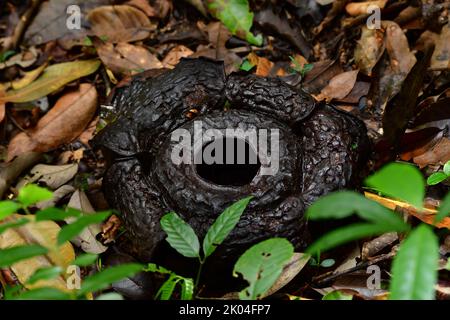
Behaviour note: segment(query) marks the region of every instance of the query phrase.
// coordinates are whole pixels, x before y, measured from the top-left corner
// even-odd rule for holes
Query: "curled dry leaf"
[[[365,26],[362,27],[361,37],[357,44],[354,54],[355,61],[360,71],[367,75],[371,75],[373,69],[385,50],[384,39],[384,34],[380,30],[376,29],[370,29]]]
[[[367,260],[372,257],[373,257],[387,247],[391,245],[396,241],[398,240],[398,236],[396,232],[391,232],[393,233],[387,233],[373,239],[369,241],[364,243],[361,251],[363,260]]]
[[[118,232],[122,224],[121,220],[115,215],[111,215],[107,221],[104,224],[102,228],[102,237],[105,241],[103,242],[106,244],[114,242],[116,238]]]
[[[127,5],[129,5],[137,8],[144,12],[147,16],[152,17],[156,17],[157,15],[157,11],[149,4],[148,0],[131,0],[124,3]]]
[[[327,86],[323,88],[321,92],[317,97],[318,100],[323,100],[330,101],[334,99],[342,99],[346,97],[352,90],[356,82],[357,77],[358,73],[358,70],[351,70],[353,71],[348,71],[340,74],[332,78]]]
[[[142,47],[129,44],[122,42],[115,45],[111,43],[107,42],[96,45],[96,48],[99,56],[102,61],[108,68],[114,72],[126,75],[132,75],[150,69],[158,69],[163,67],[163,64],[151,53],[146,49]]]
[[[384,8],[387,2],[387,0],[374,0],[376,1],[355,2],[348,3],[345,8],[348,14],[352,16],[356,16],[369,14],[371,13],[369,9],[372,7],[374,8],[377,7],[380,9]]]
[[[75,237],[71,242],[81,249],[86,252],[95,254],[99,254],[107,250],[107,247],[103,246],[100,242],[96,240],[96,236],[101,232],[101,228],[100,224],[91,224]],[[68,203],[68,207],[80,210],[86,215],[90,214],[95,213],[95,211],[86,195],[83,191],[77,190],[72,196]],[[68,218],[64,220],[69,223],[73,222],[75,218]]]
[[[59,89],[68,83],[72,81],[88,75],[96,71],[100,65],[100,61],[95,59],[93,60],[84,60],[57,64],[47,67],[39,78],[25,87],[18,90],[9,90],[4,97],[0,97],[0,102],[27,102],[41,98]]]
[[[25,68],[29,67],[36,62],[38,55],[38,53],[35,47],[30,47],[28,50],[24,51],[13,56],[4,62],[0,62],[0,70],[14,65],[18,65],[23,68]]]
[[[142,11],[131,6],[127,5],[118,5],[114,6],[101,6],[90,11],[88,15],[88,20],[91,25],[91,33],[101,38],[106,37],[106,41],[113,43],[124,42],[131,42],[146,39],[156,27]]]
[[[247,58],[251,64],[256,66],[256,70],[255,74],[261,76],[268,76],[274,64],[274,63],[269,60],[266,58],[257,56],[255,53],[251,52],[247,57]]]
[[[40,76],[43,71],[46,67],[48,63],[44,63],[44,64],[33,70],[26,72],[22,78],[11,83],[13,89],[16,90],[24,88]]]
[[[47,114],[40,119],[35,128],[28,132],[22,132],[15,136],[11,141],[8,147],[8,161],[25,152],[32,151],[46,152],[55,148],[65,143],[71,142],[81,134],[94,115],[97,105],[97,92],[94,86],[90,84],[81,84],[78,90],[67,94],[61,97]]]
[[[20,180],[16,187],[17,190],[30,183],[38,183],[45,184],[49,188],[53,190],[58,188],[69,181],[74,177],[78,170],[78,164],[74,163],[75,164],[59,165],[51,165],[39,164],[35,166],[31,169],[29,174]]]
[[[185,46],[181,45],[177,45],[177,46],[170,50],[163,60],[162,63],[165,68],[169,68],[171,69],[175,67],[179,62],[182,58],[188,57],[194,53],[192,50]]]
[[[49,248],[49,252],[44,256],[39,256],[17,262],[10,266],[12,270],[22,284],[28,289],[39,288],[37,287],[48,286],[67,291],[66,280],[61,276],[48,280],[41,280],[31,285],[26,283],[30,276],[38,269],[57,265],[65,270],[70,263],[74,260],[75,256],[74,248],[67,242],[57,247],[57,235],[61,228],[54,221],[45,221],[35,222],[35,215],[26,215],[26,216],[15,214],[2,221],[2,223],[9,223],[25,218],[30,220],[31,222],[19,227],[8,229],[0,235],[0,249],[3,249],[15,246],[37,244]]]

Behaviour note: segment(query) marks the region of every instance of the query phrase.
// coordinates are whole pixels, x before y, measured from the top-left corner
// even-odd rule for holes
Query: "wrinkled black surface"
[[[366,129],[362,122],[350,115],[327,105],[315,104],[313,98],[304,92],[295,90],[278,78],[263,78],[252,75],[233,74],[226,78],[223,71],[223,63],[202,58],[198,59],[183,59],[176,68],[151,79],[138,79],[119,91],[113,101],[117,113],[115,122],[107,126],[95,139],[95,145],[103,147],[113,155],[104,178],[104,189],[108,202],[122,213],[134,248],[134,254],[145,261],[151,259],[164,238],[159,222],[162,215],[169,211],[174,210],[193,227],[201,238],[219,214],[230,204],[248,195],[255,196],[236,227],[214,255],[224,258],[235,257],[251,245],[265,239],[276,236],[288,238],[299,251],[307,245],[308,237],[304,215],[306,207],[323,194],[355,185],[367,150]],[[257,174],[249,184],[242,186],[230,186],[216,185],[203,179],[196,173],[195,165],[182,164],[177,166],[170,159],[171,145],[170,132],[179,127],[192,131],[193,121],[185,114],[195,108],[197,116],[194,120],[202,120],[204,128],[278,128],[280,132],[280,169],[274,176],[264,176]],[[230,110],[223,109],[226,98],[230,103]]]

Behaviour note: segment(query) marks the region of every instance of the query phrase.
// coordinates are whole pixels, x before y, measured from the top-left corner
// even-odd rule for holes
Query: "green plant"
[[[294,57],[290,56],[289,57],[291,61],[294,65],[294,67],[292,67],[292,71],[295,72],[299,73],[302,77],[303,79],[307,73],[313,69],[313,64],[305,64],[302,66]]]
[[[147,264],[149,265],[143,270],[149,272],[154,272],[162,274],[169,275],[169,277],[163,284],[158,291],[155,296],[156,299],[167,300],[171,298],[175,288],[178,283],[181,287],[181,300],[192,300],[194,291],[194,284],[193,279],[180,276],[173,272],[163,267],[159,266],[155,264]]]
[[[392,269],[392,280],[390,285],[391,299],[434,299],[434,288],[437,278],[438,248],[438,240],[431,227],[423,224],[413,230],[399,217],[392,211],[356,193],[347,191],[339,191],[321,198],[310,207],[307,212],[308,219],[337,219],[347,217],[354,213],[367,222],[354,224],[332,231],[319,239],[308,248],[307,252],[317,254],[321,252],[350,241],[394,231],[407,233],[407,237],[401,245],[398,253],[394,259]],[[403,200],[418,208],[422,208],[425,184],[423,178],[418,169],[411,165],[398,163],[390,163],[373,175],[366,179],[366,185],[386,195]],[[450,213],[450,193],[444,198],[434,222],[439,222]]]
[[[42,280],[50,280],[60,276],[66,278],[66,272],[65,266],[62,262],[62,257],[58,256],[60,253],[59,248],[80,233],[90,224],[101,222],[110,215],[110,211],[86,215],[77,210],[68,208],[66,210],[52,207],[37,211],[33,216],[29,208],[41,201],[51,199],[53,195],[51,191],[33,184],[28,184],[21,189],[16,200],[10,200],[0,201],[0,235],[10,229],[25,226],[33,220],[37,222],[48,221],[62,221],[68,217],[74,217],[75,221],[60,228],[55,246],[46,247],[38,244],[28,244],[0,249],[0,268],[8,268],[21,261],[46,254],[50,252],[58,257],[54,261],[61,261],[56,265],[37,269],[23,284],[4,288],[5,299],[86,299],[89,293],[102,290],[112,283],[134,274],[142,270],[143,266],[139,264],[126,264],[107,268],[84,279],[79,290],[70,290],[64,291],[51,287],[39,287],[26,290],[26,286],[35,284]],[[92,264],[98,259],[97,255],[85,254],[77,257],[70,265],[85,266]],[[23,210],[26,215],[15,215],[19,210]]]
[[[444,166],[443,169],[443,171],[439,171],[432,174],[427,178],[427,184],[430,185],[435,185],[447,179],[450,175],[450,161],[447,161]]]
[[[251,33],[250,29],[253,23],[253,14],[250,10],[248,0],[206,0],[207,6],[210,13],[224,24],[230,31],[234,35],[255,45],[260,46],[263,40],[261,35],[255,36]]]

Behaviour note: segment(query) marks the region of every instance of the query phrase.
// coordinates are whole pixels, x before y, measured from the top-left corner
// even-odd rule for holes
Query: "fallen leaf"
[[[70,82],[85,76],[89,75],[97,70],[100,65],[100,61],[95,59],[96,60],[89,60],[69,62],[52,65],[46,68],[41,76],[36,80],[27,86],[21,89],[8,91],[4,97],[0,97],[0,102],[26,102],[38,99],[47,95],[59,89]]]
[[[170,50],[167,55],[166,55],[162,61],[163,66],[166,68],[173,68],[178,64],[181,59],[189,56],[193,54],[194,53],[192,50],[185,46],[181,45],[177,45],[177,46]]]
[[[345,8],[348,14],[352,16],[356,16],[369,14],[368,9],[373,6],[376,6],[381,9],[385,7],[387,0],[379,0],[375,1],[355,2],[348,3]]]
[[[74,192],[75,190],[74,186],[69,185],[65,184],[67,185],[63,185],[54,191],[53,194],[52,199],[46,201],[38,202],[35,206],[39,209],[44,209],[50,207],[54,207],[58,201],[65,197],[67,195]]]
[[[13,81],[11,84],[12,88],[15,90],[21,89],[25,87],[35,80],[36,78],[40,76],[43,71],[47,66],[47,63],[44,63],[44,64],[37,68],[33,70],[26,72],[22,78],[18,80]]]
[[[91,224],[80,233],[73,239],[70,241],[73,243],[84,251],[90,253],[99,254],[107,250],[107,247],[103,246],[100,242],[96,240],[96,236],[101,232],[101,224]],[[77,190],[72,196],[67,206],[81,211],[86,215],[95,213],[95,211],[86,195],[83,191]],[[69,224],[77,219],[74,218],[68,218],[64,220]]]
[[[25,68],[29,67],[36,62],[36,61],[38,57],[38,53],[35,47],[31,47],[27,49],[29,50],[25,50],[11,57],[7,60],[4,62],[0,62],[0,70],[14,65],[18,65],[21,67]]]
[[[111,43],[126,42],[131,42],[146,39],[156,27],[142,11],[131,6],[127,5],[116,5],[114,6],[101,6],[90,11],[87,17],[91,25],[91,33],[101,38],[106,37],[106,41]]]
[[[393,233],[387,233],[377,237],[369,241],[364,243],[361,251],[362,257],[363,260],[367,260],[372,257],[373,257],[387,247],[391,245],[396,241],[398,240],[398,236],[396,232],[391,232]]]
[[[348,71],[340,74],[332,78],[329,83],[320,93],[317,98],[319,101],[323,100],[330,101],[334,99],[341,99],[347,96],[352,90],[356,82],[357,76],[358,74],[358,70],[351,70],[353,71]]]
[[[448,22],[442,29],[438,39],[436,45],[431,61],[431,68],[437,70],[448,70],[450,67],[450,27]]]
[[[92,139],[97,127],[98,121],[99,123],[100,117],[98,116],[94,118],[87,127],[80,135],[78,138],[79,141],[85,145],[88,145],[89,141]]]
[[[49,252],[44,256],[39,256],[17,262],[11,266],[11,269],[20,281],[27,289],[31,289],[46,286],[48,286],[62,290],[67,291],[67,284],[64,278],[61,276],[48,280],[41,280],[31,285],[26,283],[29,278],[37,270],[44,267],[59,266],[65,270],[75,258],[75,254],[72,245],[67,242],[57,247],[57,235],[61,228],[54,221],[45,221],[35,222],[35,215],[20,215],[16,214],[1,221],[4,223],[16,222],[20,219],[25,218],[32,221],[19,227],[8,229],[0,235],[0,249],[10,248],[15,246],[36,244],[48,248]]]
[[[361,72],[369,76],[372,74],[372,70],[375,66],[381,57],[385,49],[384,40],[384,34],[381,30],[377,29],[370,29],[366,26],[363,26],[362,28],[360,41],[359,39],[357,45],[355,49],[354,55],[355,61],[357,65]]]
[[[142,47],[129,44],[122,42],[116,45],[108,42],[95,45],[99,56],[102,61],[108,68],[114,72],[126,75],[132,75],[150,69],[158,69],[163,67],[163,64],[151,53],[146,49]]]
[[[36,127],[28,132],[22,132],[16,135],[10,142],[8,149],[8,162],[16,156],[25,152],[32,151],[46,152],[55,148],[65,143],[71,142],[81,134],[94,115],[97,105],[97,92],[94,86],[86,83],[80,85],[78,90],[67,94],[61,97],[50,111],[39,120]]]
[[[156,17],[158,13],[157,12],[149,3],[147,0],[130,0],[125,3],[125,5],[129,5],[137,8],[144,12],[148,17]]]
[[[450,160],[450,140],[446,137],[442,137],[442,139],[437,142],[431,149],[424,153],[420,155],[413,158],[413,161],[422,168],[428,165],[437,165],[435,164],[443,165]]]
[[[261,76],[268,76],[274,64],[274,63],[269,60],[266,58],[257,56],[255,53],[251,52],[247,57],[247,58],[252,65],[256,66],[256,70],[255,74]]]
[[[390,66],[396,74],[403,74],[406,78],[406,76],[411,70],[417,61],[414,55],[411,51],[409,47],[408,40],[405,34],[401,28],[395,22],[389,21],[382,21],[382,26],[386,31],[386,38],[385,43],[387,52],[388,52],[390,60]]]
[[[121,221],[117,216],[113,214],[108,219],[104,224],[102,227],[102,238],[104,239],[104,243],[106,244],[114,242],[121,226],[122,226],[122,222]]]
[[[31,169],[29,174],[19,181],[16,187],[17,190],[30,183],[39,183],[44,184],[49,188],[53,190],[58,188],[69,181],[74,177],[78,170],[78,164],[74,163],[75,164],[59,165],[51,165],[39,164],[35,166]]]

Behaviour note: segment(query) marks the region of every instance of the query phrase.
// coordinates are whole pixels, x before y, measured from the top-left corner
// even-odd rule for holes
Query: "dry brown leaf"
[[[44,201],[42,201],[36,204],[37,209],[44,209],[50,207],[54,207],[59,200],[60,200],[67,195],[73,193],[76,189],[72,186],[67,184],[60,187],[56,190],[53,192],[52,199]]]
[[[351,70],[353,71],[348,71],[340,74],[332,78],[327,86],[323,88],[321,92],[317,97],[319,101],[323,100],[330,101],[334,99],[342,99],[346,97],[352,90],[356,82],[357,77],[359,70]]]
[[[446,163],[446,162],[450,160],[450,139],[443,137],[440,141],[435,144],[431,149],[424,153],[419,156],[414,157],[413,160],[420,168],[422,168],[428,165],[437,164],[442,165]]]
[[[363,25],[361,33],[361,37],[357,44],[354,54],[355,61],[359,69],[365,74],[370,76],[374,67],[382,55],[385,49],[384,40],[384,34],[381,30],[375,29],[370,29]]]
[[[407,38],[400,26],[394,22],[390,21],[382,21],[382,26],[386,31],[386,37],[385,41],[386,49],[389,55],[390,61],[390,66],[395,74],[403,74],[405,78],[408,73],[409,73],[416,62],[417,61],[414,55],[410,50]]]
[[[27,289],[31,289],[46,286],[48,286],[62,290],[67,291],[67,285],[62,276],[48,280],[41,280],[31,285],[25,283],[33,273],[37,270],[44,267],[59,266],[65,270],[70,263],[75,259],[75,253],[73,247],[67,242],[57,247],[57,236],[61,228],[54,221],[48,221],[34,222],[36,216],[32,215],[25,216],[16,214],[1,221],[5,223],[13,222],[23,218],[28,218],[31,222],[19,227],[8,229],[0,235],[0,249],[3,249],[15,246],[23,245],[36,244],[46,247],[50,251],[44,256],[39,256],[17,262],[10,267],[19,280]]]
[[[114,72],[126,75],[132,75],[150,69],[158,69],[163,67],[163,64],[151,53],[145,48],[121,42],[116,45],[109,43],[102,43],[96,46],[97,51],[100,58],[107,67]]]
[[[450,69],[450,27],[448,23],[442,28],[438,41],[437,41],[435,49],[431,61],[431,68],[440,70],[441,69]]]
[[[148,0],[131,0],[127,2],[124,4],[129,5],[135,7],[143,11],[147,16],[152,17],[156,17],[158,13],[157,12],[149,3]]]
[[[86,129],[82,132],[78,138],[79,141],[85,145],[88,145],[89,142],[93,137],[97,127],[98,121],[99,123],[100,118],[101,117],[97,116],[89,124]]]
[[[121,226],[122,226],[122,222],[121,221],[117,216],[113,214],[109,218],[104,224],[102,227],[102,238],[104,239],[104,243],[106,244],[114,242]]]
[[[114,6],[101,6],[90,11],[88,15],[88,19],[91,24],[92,33],[100,38],[105,37],[107,42],[115,43],[122,42],[131,42],[146,39],[156,27],[142,11],[131,6],[127,5],[118,5]]]
[[[274,63],[269,60],[266,58],[257,56],[254,52],[251,52],[247,57],[248,60],[251,64],[256,66],[256,70],[255,74],[261,76],[268,76],[274,64]]]
[[[17,191],[24,186],[31,183],[36,183],[45,184],[49,188],[53,190],[58,188],[69,181],[74,177],[78,170],[78,164],[74,163],[73,164],[61,165],[53,165],[39,164],[33,167],[30,171],[30,173],[20,180],[16,186]]]
[[[349,15],[354,16],[364,15],[369,14],[368,9],[372,6],[376,6],[381,9],[385,7],[387,0],[377,0],[375,1],[355,2],[350,3],[346,5],[346,10]]]
[[[170,50],[168,54],[163,59],[162,63],[165,68],[173,68],[178,64],[181,59],[189,56],[193,54],[193,51],[187,47],[183,45],[177,45],[177,46]]]
[[[55,148],[65,143],[71,142],[81,134],[95,113],[97,105],[97,93],[95,86],[86,83],[80,85],[78,90],[67,94],[61,97],[47,114],[41,118],[34,129],[28,132],[21,132],[12,139],[8,147],[8,161],[25,152],[31,151],[46,152]]]

